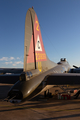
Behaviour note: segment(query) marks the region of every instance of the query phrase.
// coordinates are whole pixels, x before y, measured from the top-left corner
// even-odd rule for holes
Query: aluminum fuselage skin
[[[63,62],[59,65],[57,65],[57,66],[46,71],[38,74],[29,78],[27,77],[26,73],[24,73],[25,77],[23,80],[21,80],[17,81],[14,85],[10,90],[8,94],[8,97],[9,95],[11,99],[13,97],[12,94],[14,95],[13,92],[16,91],[16,97],[13,99],[12,100],[13,102],[16,98],[16,102],[17,100],[18,99],[22,100],[20,101],[28,100],[32,98],[41,92],[42,88],[43,90],[44,88],[46,85],[47,84],[43,85],[44,81],[46,81],[46,78],[49,77],[47,76],[52,74],[55,73],[61,73],[68,72],[70,68],[70,64],[69,66],[68,62]],[[17,91],[21,91],[19,92],[23,95],[19,97],[21,98],[18,98],[17,97]],[[45,90],[46,91],[48,88]]]

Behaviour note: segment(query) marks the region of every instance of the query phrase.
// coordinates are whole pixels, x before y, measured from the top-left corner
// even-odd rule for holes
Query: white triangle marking
[[[38,51],[42,51],[42,49],[40,39],[38,34],[37,38],[36,49],[34,50]]]

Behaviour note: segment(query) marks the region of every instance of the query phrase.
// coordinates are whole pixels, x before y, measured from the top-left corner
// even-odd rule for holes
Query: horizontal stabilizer
[[[17,74],[22,73],[23,72],[23,68],[0,68],[0,74],[12,73]]]
[[[61,74],[63,73],[60,74],[56,73],[58,74],[53,74],[48,76],[46,81],[47,83],[45,84],[50,85],[68,85],[66,84],[73,85],[80,85],[80,74],[76,74],[75,72],[75,74],[71,73],[65,73]]]
[[[20,74],[13,74],[11,75],[0,75],[0,83],[15,84],[19,79]]]

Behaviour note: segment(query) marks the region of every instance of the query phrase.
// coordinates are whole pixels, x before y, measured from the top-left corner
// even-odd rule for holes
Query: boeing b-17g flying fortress
[[[4,70],[6,74],[8,71],[15,74],[8,75],[4,74],[5,75],[0,75],[0,80],[1,82],[10,83],[15,83],[11,88],[8,93],[7,97],[5,100],[9,101],[13,103],[21,102],[27,100],[31,99],[36,96],[40,94],[42,92],[44,92],[48,90],[55,85],[65,85],[69,84],[71,85],[80,84],[80,79],[79,81],[80,75],[78,74],[68,73],[69,69],[70,71],[70,66],[68,62],[67,62],[65,58],[60,60],[60,62],[56,63],[50,61],[46,54],[44,47],[42,38],[40,28],[38,19],[36,14],[33,8],[29,8],[26,15],[25,26],[25,36],[24,53],[24,66],[23,70],[16,69],[12,70],[10,69],[0,70],[1,74]],[[14,78],[15,76],[15,79],[13,79]],[[10,80],[9,78],[10,76]],[[11,78],[12,76],[12,79]]]

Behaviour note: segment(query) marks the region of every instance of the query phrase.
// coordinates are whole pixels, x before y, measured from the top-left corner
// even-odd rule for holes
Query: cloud
[[[19,64],[23,64],[23,62],[21,61],[16,61],[18,62],[14,62],[13,66],[15,66]]]
[[[20,59],[18,56],[17,59]]]
[[[15,60],[15,58],[14,57],[10,57],[9,60]]]
[[[12,64],[12,60],[11,62],[5,62],[6,65],[11,64]]]
[[[6,61],[15,60],[15,58],[13,57],[8,58],[10,57],[2,57],[0,60],[1,61]]]
[[[2,57],[0,60],[1,61],[8,61],[8,57]]]
[[[23,65],[23,63],[20,59],[22,58],[18,57],[15,58],[11,56],[12,57],[4,57],[0,58],[0,64],[3,65],[1,64],[5,65],[9,65],[9,67],[14,67],[12,66],[16,67],[19,67]]]

